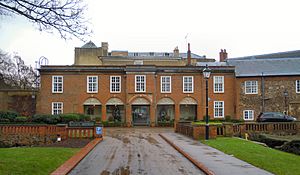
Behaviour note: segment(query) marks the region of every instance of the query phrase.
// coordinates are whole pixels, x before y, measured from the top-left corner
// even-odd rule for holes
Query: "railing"
[[[217,136],[224,136],[225,135],[225,131],[223,130],[225,130],[225,126],[223,125],[217,125]]]
[[[190,137],[193,137],[193,128],[190,123],[177,123],[176,128],[176,132],[177,132]]]
[[[77,127],[75,128],[67,128],[67,137],[70,138],[90,138],[94,137],[94,127]]]

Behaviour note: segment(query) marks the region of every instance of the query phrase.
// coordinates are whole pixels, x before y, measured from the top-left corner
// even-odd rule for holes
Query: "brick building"
[[[172,120],[176,122],[180,120],[192,121],[196,119],[201,120],[205,114],[205,81],[202,74],[205,65],[209,65],[212,72],[209,81],[209,113],[210,119],[223,119],[226,115],[236,119],[253,120],[263,110],[283,112],[284,108],[290,113],[299,116],[299,107],[300,85],[298,73],[300,72],[298,67],[289,67],[280,72],[278,68],[284,64],[276,64],[283,61],[278,58],[269,59],[248,57],[232,59],[228,59],[226,50],[220,52],[220,62],[192,53],[189,48],[187,53],[180,53],[177,47],[171,52],[146,52],[108,51],[108,43],[102,43],[101,47],[97,47],[94,43],[89,42],[83,46],[75,49],[74,65],[68,66],[42,66],[40,70],[41,78],[41,87],[38,99],[37,112],[49,114],[70,113],[84,113],[96,117],[100,117],[103,121],[110,120],[120,120],[129,126],[136,125],[144,125],[155,126],[159,121]],[[282,90],[287,90],[289,96],[283,100],[289,107],[282,108]],[[290,65],[299,65],[299,58],[285,58]],[[263,101],[262,103],[261,81],[264,85]],[[259,68],[260,61],[265,60],[265,66]],[[261,70],[265,70],[264,77],[261,76]],[[273,74],[269,73],[269,68],[274,70]],[[249,70],[252,75],[243,74]]]

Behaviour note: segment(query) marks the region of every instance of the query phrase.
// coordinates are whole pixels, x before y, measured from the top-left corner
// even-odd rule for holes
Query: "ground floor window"
[[[254,111],[252,110],[244,110],[243,112],[243,116],[244,120],[253,120],[254,118]]]
[[[174,120],[174,105],[158,105],[157,108],[157,121],[170,121]]]
[[[150,105],[133,105],[132,108],[132,120],[134,125],[148,125],[150,121]]]
[[[224,101],[214,101],[214,117],[217,118],[223,118],[224,116]]]
[[[89,115],[93,118],[91,119],[95,119],[95,117],[101,117],[102,113],[101,112],[101,105],[84,105],[84,114]]]
[[[125,120],[125,116],[124,118],[125,114],[124,105],[107,105],[106,108],[107,116],[106,114],[108,121],[115,121],[124,122]]]
[[[52,105],[52,115],[56,115],[64,113],[63,112],[63,103],[61,102],[53,102]]]
[[[180,120],[183,121],[192,121],[196,118],[197,114],[197,105],[189,105],[185,104],[187,105],[180,105]]]

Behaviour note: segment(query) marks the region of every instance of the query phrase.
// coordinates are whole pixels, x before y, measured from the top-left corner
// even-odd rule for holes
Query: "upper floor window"
[[[244,120],[253,120],[254,118],[254,111],[252,110],[244,110],[243,112],[243,116]]]
[[[52,76],[52,93],[62,93],[63,91],[63,76]]]
[[[171,76],[162,76],[161,79],[161,93],[171,93]]]
[[[257,94],[258,92],[258,82],[256,81],[245,81],[245,94]]]
[[[146,90],[146,76],[144,75],[136,75],[135,78],[135,92],[145,92]]]
[[[110,92],[114,93],[118,93],[121,92],[121,76],[110,76]]]
[[[214,93],[224,93],[224,76],[215,76],[213,77],[214,85]]]
[[[300,80],[296,80],[296,93],[300,93]]]
[[[217,118],[223,118],[224,116],[224,101],[214,101],[214,117]]]
[[[98,91],[98,76],[87,76],[87,92],[90,93],[97,93]]]
[[[61,102],[53,102],[52,105],[52,115],[56,115],[64,113],[63,112],[63,103]]]
[[[193,76],[184,76],[183,79],[183,92],[186,93],[193,93]]]

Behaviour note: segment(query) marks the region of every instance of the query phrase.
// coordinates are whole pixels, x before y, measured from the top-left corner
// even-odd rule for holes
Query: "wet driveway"
[[[166,133],[173,132],[173,129],[161,128],[108,128],[106,131],[106,135],[103,141],[94,148],[70,173],[72,175],[78,174],[83,175],[127,175],[131,174],[136,175],[187,175],[194,174],[192,175],[204,174],[189,161],[175,150],[158,135],[160,133]]]

